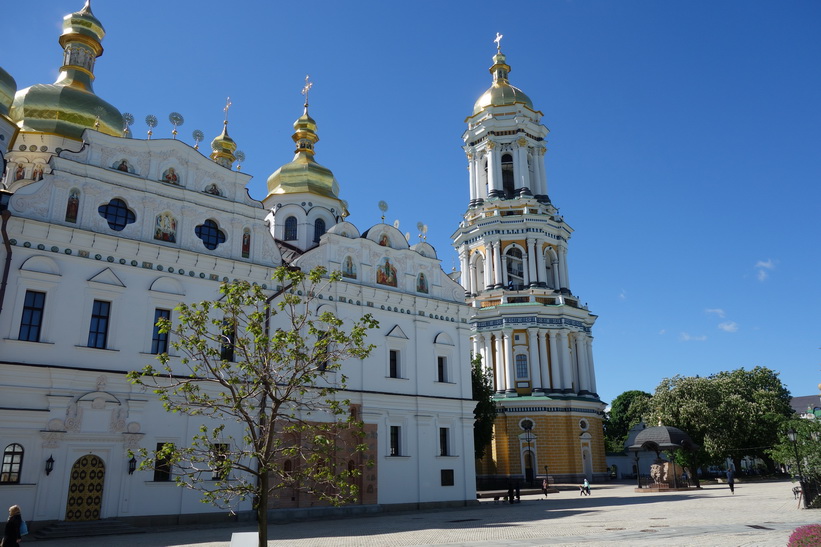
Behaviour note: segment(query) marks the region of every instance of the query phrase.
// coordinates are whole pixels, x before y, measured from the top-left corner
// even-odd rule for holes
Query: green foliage
[[[486,450],[493,438],[493,427],[496,416],[496,407],[493,397],[493,381],[490,371],[483,368],[481,355],[475,355],[471,362],[471,372],[473,400],[477,401],[474,411],[474,441],[475,459],[482,459]]]
[[[612,452],[623,452],[625,443],[631,428],[645,420],[645,416],[649,410],[649,402],[652,396],[648,393],[640,390],[630,390],[619,395],[612,402],[605,423],[605,439],[607,451]]]
[[[677,376],[663,380],[657,388],[650,403],[652,420],[681,429],[690,435],[694,442],[702,446],[703,454],[680,455],[690,459],[692,464],[701,464],[733,458],[736,463],[736,468],[740,470],[740,460],[746,455],[762,457],[770,461],[766,450],[776,443],[783,424],[793,413],[789,403],[791,395],[778,377],[778,373],[764,367],[756,367],[751,370],[739,369],[728,372],[721,372],[706,378]]]
[[[141,469],[152,469],[158,456],[170,464],[178,484],[202,492],[204,502],[229,508],[241,500],[251,499],[258,514],[261,542],[267,535],[267,498],[281,488],[295,488],[311,493],[334,504],[343,503],[357,496],[355,480],[362,469],[348,469],[347,462],[365,449],[363,424],[350,412],[349,401],[339,398],[347,380],[340,370],[344,359],[365,359],[375,346],[366,342],[367,332],[379,324],[369,314],[348,325],[328,311],[317,316],[314,295],[328,284],[340,280],[339,271],[329,275],[323,267],[306,273],[286,266],[275,270],[273,282],[285,288],[272,295],[249,282],[222,283],[218,299],[177,306],[175,322],[164,318],[158,324],[162,333],[168,333],[174,353],[182,357],[159,355],[160,366],[149,365],[128,375],[133,383],[152,389],[159,397],[167,411],[183,413],[201,422],[188,447],[167,444],[159,454],[141,450]],[[288,473],[282,469],[285,460],[292,462]]]
[[[777,442],[767,453],[774,460],[789,466],[792,474],[797,477],[799,467],[798,463],[800,459],[800,469],[804,477],[814,480],[821,480],[821,444],[815,438],[821,439],[821,423],[815,420],[809,420],[796,417],[782,424]],[[786,433],[791,429],[796,432],[796,443],[791,442]]]

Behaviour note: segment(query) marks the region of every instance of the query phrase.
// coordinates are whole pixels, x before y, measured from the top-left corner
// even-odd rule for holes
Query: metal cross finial
[[[226,97],[226,104],[224,108],[225,116],[224,121],[227,125],[228,113],[229,109],[233,103],[230,101],[230,97]]]
[[[313,82],[310,82],[309,77],[309,75],[306,75],[305,80],[305,84],[301,91],[301,92],[305,97],[305,102],[304,107],[308,107],[309,102],[308,101],[308,96],[309,92],[313,85]]]
[[[496,34],[496,38],[494,40],[497,46],[497,52],[500,52],[500,46],[503,35],[497,32]]]

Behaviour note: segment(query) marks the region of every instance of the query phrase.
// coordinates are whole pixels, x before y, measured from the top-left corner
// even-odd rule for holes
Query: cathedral
[[[531,479],[548,473],[557,480],[600,476],[605,472],[601,420],[603,405],[596,394],[590,331],[595,318],[568,288],[567,244],[571,231],[548,199],[544,162],[546,129],[528,96],[508,83],[509,68],[500,49],[494,58],[492,87],[475,103],[464,138],[470,169],[470,203],[453,241],[461,260],[461,273],[446,274],[436,250],[424,240],[414,243],[389,223],[360,228],[351,222],[341,183],[315,157],[321,153],[318,124],[311,116],[307,97],[293,126],[294,160],[270,170],[265,198],[256,201],[246,190],[252,177],[238,169],[237,143],[229,133],[228,111],[207,152],[176,139],[131,137],[128,116],[94,93],[95,64],[103,52],[104,27],[87,2],[79,11],[66,15],[58,38],[63,57],[56,82],[19,89],[14,78],[0,67],[0,150],[3,162],[0,196],[3,271],[0,287],[0,451],[0,503],[22,505],[26,519],[40,524],[107,519],[141,522],[176,523],[225,515],[225,510],[200,503],[198,493],[175,486],[172,469],[139,470],[130,456],[135,451],[188,442],[199,426],[195,417],[168,414],[157,397],[131,384],[125,375],[174,350],[155,324],[159,318],[175,318],[177,304],[218,299],[220,283],[242,279],[273,293],[272,271],[283,264],[307,271],[317,266],[340,271],[343,279],[318,296],[316,312],[330,311],[345,321],[371,313],[380,324],[367,337],[376,347],[368,358],[343,362],[342,371],[348,379],[344,395],[357,409],[365,427],[368,460],[353,507],[417,508],[475,504],[477,479]],[[475,354],[493,375],[499,412],[493,443],[483,460],[474,460],[471,359]],[[295,490],[272,497],[273,510],[323,508],[315,498]],[[249,500],[234,508],[240,515],[252,513]]]
[[[475,103],[463,137],[469,166],[470,200],[463,220],[451,239],[461,261],[461,281],[470,309],[472,354],[479,357],[493,378],[498,414],[491,448],[477,465],[479,484],[496,484],[515,476],[532,485],[538,475],[564,482],[606,478],[602,421],[604,405],[596,393],[591,330],[596,318],[569,288],[568,245],[572,230],[549,199],[545,163],[547,129],[541,122],[542,113],[535,108],[529,96],[509,83],[510,68],[499,46],[501,37],[497,34],[497,51],[490,69],[493,84]]]

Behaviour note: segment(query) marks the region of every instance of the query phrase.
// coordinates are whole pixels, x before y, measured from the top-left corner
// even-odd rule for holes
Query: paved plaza
[[[725,485],[706,484],[701,490],[664,494],[638,494],[627,484],[593,485],[592,496],[579,497],[578,491],[566,490],[543,499],[541,495],[523,495],[521,503],[512,505],[485,499],[476,507],[422,512],[385,513],[371,516],[270,525],[268,546],[284,547],[443,546],[524,546],[545,545],[622,546],[645,545],[683,546],[784,546],[793,529],[799,525],[821,522],[821,510],[799,510],[791,492],[793,484],[789,482],[742,483],[737,484],[734,496]],[[236,527],[170,528],[147,534],[38,541],[43,547],[169,547],[229,547],[232,533],[254,531],[254,526]]]

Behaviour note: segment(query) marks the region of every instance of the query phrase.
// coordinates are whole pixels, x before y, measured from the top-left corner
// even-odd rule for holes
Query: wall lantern
[[[129,475],[133,475],[133,474],[136,469],[136,465],[137,463],[135,457],[132,455],[131,459],[128,462],[128,473]]]
[[[54,462],[53,455],[49,455],[51,456],[46,460],[45,465],[45,470],[47,477],[51,473],[54,467]]]

